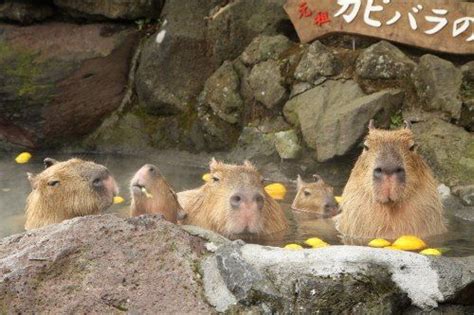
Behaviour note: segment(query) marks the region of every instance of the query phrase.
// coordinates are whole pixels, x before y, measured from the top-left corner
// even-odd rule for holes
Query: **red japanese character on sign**
[[[318,12],[316,16],[314,18],[314,24],[320,26],[326,23],[328,23],[332,20],[329,19],[329,15],[327,11],[323,11],[325,12]]]
[[[307,5],[307,3],[308,2],[304,1],[300,3],[298,10],[300,14],[299,17],[300,19],[304,17],[310,17],[312,14],[312,12]]]

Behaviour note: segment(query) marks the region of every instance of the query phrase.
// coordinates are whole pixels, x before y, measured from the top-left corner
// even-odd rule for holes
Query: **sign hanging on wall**
[[[375,37],[437,51],[458,54],[474,54],[474,4],[465,2],[424,0],[286,0],[285,9],[295,27],[301,42],[309,42],[317,38],[333,33],[341,33],[356,34]]]

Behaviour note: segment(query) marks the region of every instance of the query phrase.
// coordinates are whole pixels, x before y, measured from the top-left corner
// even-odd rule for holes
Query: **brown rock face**
[[[112,215],[103,215],[78,218],[26,234],[21,234],[0,240],[0,311],[10,313],[53,313],[57,314],[76,313],[110,313],[127,312],[139,314],[152,314],[187,313],[200,314],[213,312],[205,301],[194,266],[202,252],[203,244],[202,240],[191,236],[175,226],[155,217],[143,217],[124,220]]]
[[[6,140],[21,146],[36,148],[50,146],[76,138],[91,132],[100,122],[120,105],[127,83],[129,64],[138,36],[134,29],[108,24],[97,24],[79,25],[63,23],[46,23],[25,27],[2,25],[3,35],[0,41],[0,140]]]

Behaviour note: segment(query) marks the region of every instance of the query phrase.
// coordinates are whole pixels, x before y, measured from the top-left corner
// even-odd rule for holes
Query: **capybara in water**
[[[131,180],[130,187],[132,199],[130,216],[136,216],[144,214],[162,214],[166,220],[175,223],[180,219],[184,218],[184,212],[178,201],[177,196],[159,170],[155,165],[147,164],[140,168]]]
[[[309,217],[313,217],[326,218],[335,216],[338,213],[339,209],[338,205],[334,197],[333,191],[333,187],[325,183],[323,179],[318,174],[313,175],[314,182],[305,182],[298,174],[297,181],[297,193],[291,207],[296,213]]]
[[[423,237],[439,234],[447,231],[442,206],[437,190],[437,184],[429,167],[416,151],[416,147],[410,124],[406,122],[405,128],[393,131],[376,129],[371,121],[369,125],[369,132],[364,143],[364,148],[355,165],[343,192],[341,208],[342,212],[337,218],[336,226],[341,233],[352,238],[371,238],[380,237],[392,239],[407,234]]]
[[[213,159],[210,163],[210,171],[212,179],[196,189],[178,193],[179,200],[187,215],[183,223],[200,226],[217,232],[225,236],[233,238],[239,235],[266,235],[286,230],[288,226],[284,212],[276,201],[265,192],[263,182],[263,178],[254,166],[246,160],[243,165],[224,164]]]
[[[27,174],[32,187],[32,191],[27,198],[26,211],[27,220],[25,226],[27,230],[61,222],[64,220],[80,216],[96,214],[108,208],[113,202],[113,198],[118,192],[117,184],[106,167],[92,162],[74,158],[67,161],[59,162],[49,158],[45,158],[44,162],[46,169],[37,175]]]

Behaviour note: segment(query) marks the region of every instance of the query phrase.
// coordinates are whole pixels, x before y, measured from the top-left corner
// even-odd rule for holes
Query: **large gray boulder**
[[[366,132],[368,123],[370,119],[376,118],[381,126],[387,126],[391,116],[400,108],[403,100],[403,93],[399,90],[385,90],[366,96],[355,81],[342,82],[338,81],[327,81],[321,85],[307,91],[293,98],[285,104],[284,113],[287,120],[296,126],[300,126],[303,137],[307,145],[316,151],[316,157],[318,161],[323,162],[337,156],[341,156],[349,152],[358,142]]]
[[[461,70],[456,67],[450,62],[433,55],[428,54],[421,57],[418,65],[412,74],[412,78],[416,88],[417,94],[427,110],[435,110],[444,112],[454,119],[460,119],[462,102],[460,98],[460,91],[463,78]]]
[[[145,41],[141,55],[135,83],[139,103],[148,113],[163,115],[175,114],[185,111],[194,104],[195,99],[202,89],[207,78],[217,69],[218,65],[213,62],[206,39],[206,22],[205,18],[209,12],[219,1],[209,1],[201,0],[197,1],[175,0],[166,2],[162,12],[163,20],[159,31]]]
[[[450,186],[472,184],[474,176],[474,135],[461,128],[437,118],[431,118],[424,121],[420,122],[413,125],[413,130],[419,143],[420,151],[432,168],[440,181]]]
[[[59,224],[6,238],[0,241],[0,310],[9,313],[113,313],[120,312],[143,313],[208,313],[213,311],[204,299],[196,264],[203,252],[204,242],[197,238],[156,217],[141,217],[125,220],[112,215],[78,218]]]
[[[342,69],[342,65],[340,61],[331,50],[319,41],[314,41],[308,48],[295,70],[294,75],[295,79],[301,81],[312,82],[321,77],[333,76],[339,73]]]
[[[61,9],[73,16],[93,18],[103,18],[123,20],[135,20],[143,18],[158,18],[160,15],[162,5],[163,7],[164,0],[53,0],[54,4]]]
[[[281,25],[285,23],[289,23],[289,19],[283,8],[286,0],[236,0],[232,1],[220,1],[225,5],[217,6],[210,12],[208,19],[207,36],[210,46],[210,52],[217,64],[220,65],[224,60],[237,58],[257,35],[274,35],[280,32]]]
[[[260,62],[265,61],[269,59],[278,59],[281,54],[292,46],[292,42],[286,37],[282,35],[269,36],[267,35],[262,35],[254,38],[254,39],[247,47],[243,52],[240,57],[243,63],[250,66]]]
[[[84,25],[56,22],[21,27],[4,24],[0,26],[2,33],[0,37],[0,142],[4,141],[31,148],[44,147],[67,143],[89,133],[99,126],[102,120],[116,110],[120,105],[125,95],[130,64],[139,37],[135,27],[125,27],[112,24],[88,24]]]
[[[350,313],[373,314],[393,314],[400,313],[411,305],[425,311],[438,307],[439,303],[450,302],[470,305],[474,300],[469,294],[474,278],[471,273],[474,269],[474,257],[459,259],[432,259],[415,253],[350,246],[333,246],[323,249],[294,251],[235,242],[218,248],[215,255],[208,257],[202,264],[204,286],[207,299],[219,311],[240,311],[250,308],[256,312],[275,313]]]
[[[282,104],[288,99],[288,93],[284,85],[284,78],[281,73],[280,64],[274,60],[268,60],[254,66],[251,71],[248,80],[253,93],[254,98],[270,109]]]
[[[408,76],[416,65],[413,61],[406,56],[400,49],[386,41],[381,41],[366,49],[358,56],[356,63],[356,72],[361,78],[374,80],[381,79],[399,79]]]
[[[240,81],[231,61],[225,61],[221,67],[206,81],[204,88],[200,96],[200,103],[208,105],[218,117],[227,122],[232,124],[236,124],[241,120],[241,116],[243,109],[243,101],[240,95]]]

